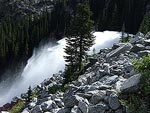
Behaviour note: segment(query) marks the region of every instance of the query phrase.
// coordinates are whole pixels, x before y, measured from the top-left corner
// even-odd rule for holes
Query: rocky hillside
[[[87,65],[86,71],[82,76],[81,74],[77,80],[71,82],[70,84],[66,84],[63,88],[61,86],[63,82],[63,73],[59,72],[58,74],[54,74],[54,76],[45,80],[39,85],[31,90],[30,87],[27,93],[21,95],[21,97],[15,97],[12,102],[5,105],[0,109],[4,111],[5,110],[10,111],[10,113],[17,113],[22,111],[22,113],[130,113],[130,112],[123,102],[122,100],[127,100],[129,97],[129,95],[139,91],[139,86],[141,75],[134,70],[132,60],[136,58],[140,58],[150,53],[150,33],[144,36],[142,33],[139,33],[134,36],[130,38],[130,41],[126,43],[118,43],[114,44],[112,48],[108,48],[100,50],[100,52],[92,57],[89,61],[90,61]],[[19,112],[17,110],[19,106]],[[144,113],[150,113],[148,111]],[[7,113],[6,111],[1,113]]]
[[[48,10],[52,10],[53,8],[54,2],[53,2],[50,0],[46,1],[38,0],[31,0],[33,1],[27,0],[0,0],[0,22],[4,20],[7,20],[5,19],[9,17],[7,16],[9,16],[15,20],[20,20],[20,18],[24,18],[22,17],[33,14],[38,14],[40,15],[44,9],[45,11],[46,7]]]

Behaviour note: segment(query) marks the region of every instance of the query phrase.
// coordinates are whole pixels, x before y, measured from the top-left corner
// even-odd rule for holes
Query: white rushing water
[[[58,73],[58,71],[63,70],[64,70],[65,64],[65,62],[63,56],[65,55],[64,50],[66,43],[65,44],[65,39],[61,39],[63,40],[58,41],[58,45],[54,46],[53,47],[51,43],[44,45],[46,46],[41,47],[36,51],[35,51],[33,55],[28,61],[28,62],[23,71],[20,78],[16,80],[17,81],[13,83],[15,84],[11,84],[9,89],[6,93],[5,91],[5,87],[1,84],[0,85],[3,89],[0,89],[0,106],[4,105],[6,103],[11,101],[13,97],[18,96],[22,93],[27,91],[27,88],[30,86],[34,87],[35,86],[42,82],[45,79],[51,77],[54,73]],[[95,32],[94,34],[96,37],[95,43],[90,49],[90,53],[89,51],[90,55],[95,47],[96,52],[99,52],[100,49],[108,47],[111,47],[114,43],[119,41],[120,39],[121,33],[110,31],[105,31],[103,32]]]

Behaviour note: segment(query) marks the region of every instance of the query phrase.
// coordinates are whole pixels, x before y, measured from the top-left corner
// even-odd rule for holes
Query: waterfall
[[[13,97],[18,96],[22,93],[26,92],[29,86],[34,87],[40,83],[45,79],[51,77],[53,74],[58,73],[59,70],[64,70],[65,64],[65,62],[63,56],[65,55],[64,50],[66,44],[65,39],[65,38],[61,40],[56,43],[59,43],[54,46],[53,44],[49,43],[41,47],[39,47],[39,49],[35,51],[34,52],[32,56],[28,61],[27,65],[24,67],[23,71],[18,79],[12,84],[10,84],[10,88],[5,93],[5,86],[4,88],[2,84],[0,84],[1,87],[0,90],[0,106],[1,106],[11,101]],[[90,49],[89,54],[92,54],[93,49],[97,50],[95,51],[98,52],[99,52],[100,49],[108,47],[111,47],[114,43],[119,41],[120,39],[121,33],[112,31],[105,31],[103,32],[95,32],[94,34],[96,37],[95,43]]]

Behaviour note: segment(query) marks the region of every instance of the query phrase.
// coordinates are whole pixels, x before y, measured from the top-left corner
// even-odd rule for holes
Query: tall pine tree
[[[89,49],[93,44],[95,39],[92,32],[93,28],[93,22],[90,17],[91,17],[91,13],[92,14],[89,7],[89,2],[86,0],[84,0],[83,3],[78,5],[77,8],[76,13],[72,18],[70,25],[69,31],[68,31],[66,40],[67,44],[67,47],[65,48],[65,52],[67,55],[65,56],[66,66],[66,72],[65,77],[66,81],[64,82],[69,82],[74,78],[76,78],[81,71],[82,69],[82,62],[84,58],[87,54],[87,52]]]

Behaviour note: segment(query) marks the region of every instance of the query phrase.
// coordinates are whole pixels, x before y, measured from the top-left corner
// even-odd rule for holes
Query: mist
[[[12,84],[10,84],[6,82],[1,83],[0,86],[0,106],[1,106],[11,101],[13,97],[18,96],[20,96],[20,94],[26,92],[29,86],[33,87],[32,88],[39,84],[45,79],[50,77],[54,74],[59,72],[61,70],[63,71],[65,67],[65,62],[63,56],[65,55],[64,50],[66,44],[65,39],[65,38],[61,40],[57,42],[57,43],[54,47],[54,44],[50,43],[48,43],[40,47],[34,51],[32,57],[28,60],[27,64],[24,68],[20,75],[18,75],[18,76]],[[90,49],[89,54],[92,54],[94,48],[97,51],[95,52],[99,52],[100,49],[108,47],[111,47],[112,45],[120,40],[121,33],[112,31],[106,31],[102,32],[95,32],[94,34],[96,37],[95,43]],[[9,87],[6,91],[5,87],[6,85],[4,84],[9,84]]]

